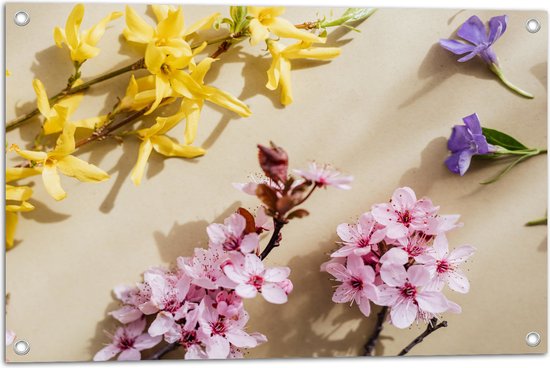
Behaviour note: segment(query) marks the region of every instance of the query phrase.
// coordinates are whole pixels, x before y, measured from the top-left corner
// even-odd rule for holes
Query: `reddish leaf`
[[[256,232],[255,221],[254,216],[247,210],[245,208],[239,207],[237,211],[240,215],[244,217],[246,221],[245,234],[253,233]]]
[[[257,187],[256,192],[256,196],[266,205],[268,209],[276,210],[278,197],[275,192],[272,188],[265,184],[259,184]]]
[[[259,163],[266,176],[277,183],[282,183],[286,182],[288,174],[288,155],[282,148],[277,146],[272,142],[270,142],[271,147],[269,147],[258,145],[259,152],[258,153]]]
[[[307,210],[303,209],[298,209],[293,211],[287,216],[288,221],[289,220],[295,218],[301,218],[305,217],[309,215],[309,213]]]

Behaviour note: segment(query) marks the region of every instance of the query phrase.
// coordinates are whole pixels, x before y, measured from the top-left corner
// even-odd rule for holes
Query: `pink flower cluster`
[[[405,187],[396,189],[389,203],[374,204],[370,212],[364,213],[356,224],[340,224],[337,228],[337,232],[342,241],[340,248],[331,254],[332,259],[321,266],[321,270],[329,273],[340,283],[331,299],[336,303],[357,303],[362,313],[367,317],[371,310],[371,302],[381,306],[389,307],[391,323],[399,328],[407,328],[415,321],[428,321],[446,311],[460,313],[460,306],[449,300],[442,292],[445,285],[458,293],[468,293],[470,283],[459,266],[472,256],[475,250],[472,246],[462,246],[450,251],[446,235],[448,231],[460,226],[457,215],[438,215],[438,208],[427,198],[418,199],[411,188]]]
[[[144,273],[143,282],[131,287],[123,286],[115,288],[115,295],[122,303],[121,307],[110,314],[122,324],[112,337],[112,343],[103,348],[95,355],[94,360],[108,360],[118,355],[119,360],[141,360],[140,351],[151,348],[163,341],[180,344],[186,351],[185,359],[209,359],[242,358],[242,349],[253,348],[268,340],[261,333],[249,333],[245,331],[249,317],[243,305],[243,298],[252,298],[260,293],[269,303],[284,304],[293,287],[289,279],[290,269],[286,267],[266,267],[258,256],[261,234],[272,230],[274,220],[266,215],[264,207],[260,207],[255,217],[242,208],[255,223],[250,227],[245,217],[239,213],[232,214],[221,224],[212,224],[207,227],[209,249],[195,248],[193,257],[178,257],[176,269],[170,270],[158,267],[152,268]],[[151,324],[147,327],[146,316],[153,316]]]

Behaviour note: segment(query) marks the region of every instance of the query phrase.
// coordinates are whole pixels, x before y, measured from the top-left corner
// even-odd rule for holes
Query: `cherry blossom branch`
[[[285,224],[286,223],[275,218],[274,219],[274,231],[267,246],[266,247],[262,252],[260,256],[260,260],[264,260],[274,248],[279,246],[281,238],[280,233],[282,229]]]
[[[175,343],[171,343],[149,357],[148,360],[159,360],[165,355],[177,349],[179,345],[180,344]]]
[[[430,320],[425,331],[417,337],[398,354],[398,356],[403,356],[407,354],[413,348],[417,345],[421,343],[425,338],[434,332],[443,327],[447,327],[448,325],[447,321],[443,321],[437,324],[438,319],[435,317]]]
[[[369,338],[365,346],[365,351],[364,356],[372,356],[380,335],[383,329],[383,323],[385,322],[388,311],[388,307],[383,307],[377,315],[377,321],[375,329]]]

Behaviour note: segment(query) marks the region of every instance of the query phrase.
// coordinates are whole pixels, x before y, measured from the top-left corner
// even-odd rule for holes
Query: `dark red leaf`
[[[271,147],[267,147],[262,145],[258,145],[259,153],[258,152],[259,163],[266,176],[277,183],[282,183],[286,182],[288,174],[288,155],[282,148],[277,146],[272,142],[270,142]]]

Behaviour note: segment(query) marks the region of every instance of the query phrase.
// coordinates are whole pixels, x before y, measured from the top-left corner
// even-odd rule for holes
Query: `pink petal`
[[[332,300],[333,302],[338,303],[345,303],[350,302],[353,298],[355,294],[355,292],[349,284],[345,283],[339,286],[338,286],[333,295]]]
[[[407,237],[409,233],[409,229],[401,223],[393,222],[389,224],[388,224],[385,230],[386,234],[387,237],[391,239],[398,239],[402,238]]]
[[[200,346],[195,344],[195,345],[188,347],[185,355],[185,359],[197,360],[198,359],[208,359],[208,357],[205,352],[204,352]]]
[[[407,273],[402,265],[398,265],[390,263],[391,264],[383,264],[380,271],[380,275],[383,281],[389,286],[397,287],[403,285],[406,281],[407,277]]]
[[[120,361],[134,361],[141,360],[141,355],[139,351],[135,349],[131,348],[121,352],[117,359]]]
[[[260,259],[259,257],[254,254],[248,254],[245,256],[244,269],[248,274],[253,275],[262,275],[264,271],[265,268],[263,263]]]
[[[210,240],[212,242],[215,244],[220,244],[224,242],[226,238],[226,236],[223,225],[214,223],[216,224],[211,224],[207,226],[207,233]]]
[[[223,268],[223,270],[227,277],[231,280],[237,283],[244,283],[248,281],[248,277],[244,275],[243,274],[242,272],[233,265],[229,264]]]
[[[215,335],[205,341],[206,349],[206,353],[209,359],[224,359],[228,356],[230,351],[230,347],[229,343],[226,339],[219,335]]]
[[[459,264],[464,262],[474,254],[476,249],[474,247],[470,246],[462,246],[453,250],[450,254],[448,258],[449,261],[454,264]]]
[[[447,300],[444,295],[440,292],[434,291],[422,291],[416,295],[416,300],[420,309],[432,313],[440,313],[444,312],[449,308]]]
[[[449,300],[448,299],[448,304],[449,306],[448,311],[452,313],[459,314],[462,312],[462,308],[457,304]]]
[[[238,284],[235,290],[238,296],[242,297],[243,298],[253,298],[257,295],[257,291],[256,287],[253,286],[248,284]]]
[[[93,358],[94,361],[106,361],[112,358],[121,351],[120,350],[117,346],[116,346],[112,344],[106,346],[96,353]]]
[[[392,196],[392,204],[395,209],[401,212],[401,211],[413,208],[417,201],[416,195],[412,189],[408,187],[403,187],[395,190]]]
[[[365,265],[362,258],[361,257],[354,254],[348,257],[347,264],[347,270],[348,268],[350,274],[353,275],[359,275],[366,266]]]
[[[131,337],[136,337],[140,335],[143,331],[145,329],[146,323],[146,322],[144,318],[135,321],[129,324],[124,327],[125,330],[127,335]]]
[[[442,259],[447,255],[449,251],[448,242],[446,237],[445,234],[441,234],[437,236],[436,236],[433,243],[433,247],[437,255],[438,259]]]
[[[401,266],[409,262],[409,256],[407,252],[401,248],[395,247],[393,248],[392,248],[383,255],[380,259],[380,263],[396,264]]]
[[[255,251],[259,246],[259,235],[255,233],[250,233],[252,234],[248,234],[242,239],[240,247],[241,252],[245,253],[249,253]]]
[[[422,286],[427,284],[430,280],[430,274],[429,272],[424,266],[420,265],[412,265],[407,271],[407,275],[409,280],[413,285],[418,286]]]
[[[230,343],[238,347],[243,348],[252,348],[258,345],[258,343],[256,339],[245,332],[237,329],[234,329],[225,334]]]
[[[256,191],[258,184],[256,183],[251,182],[249,183],[233,183],[233,187],[247,194],[256,196]]]
[[[6,346],[7,346],[11,345],[14,341],[16,337],[16,335],[14,331],[6,329]]]
[[[157,306],[151,301],[148,301],[142,304],[138,307],[142,313],[146,315],[150,315],[155,313],[159,310]]]
[[[154,336],[156,337],[151,336],[147,333],[145,333],[137,337],[134,343],[134,348],[140,351],[154,347],[162,341],[162,336]]]
[[[354,232],[352,229],[353,225],[345,223],[341,223],[343,224],[338,225],[336,230],[339,237],[345,242],[353,242],[354,240]]]
[[[155,337],[156,336],[160,336],[169,331],[173,326],[175,322],[172,315],[168,312],[163,311],[158,314],[156,318],[149,327],[148,332],[151,336]]]
[[[234,213],[224,220],[224,225],[226,226],[230,233],[236,236],[241,236],[245,229],[246,225],[246,221],[244,217],[239,214],[235,213]]]
[[[117,310],[110,312],[109,314],[122,323],[125,324],[132,322],[140,318],[143,314],[138,308],[129,305],[125,305]]]
[[[451,289],[457,292],[462,293],[468,293],[470,288],[470,284],[467,278],[460,269],[456,269],[448,274],[448,284]]]
[[[392,224],[397,222],[398,218],[393,208],[388,204],[378,204],[373,207],[371,212],[376,221],[383,225],[387,225]]]
[[[378,304],[384,306],[391,306],[395,304],[400,294],[399,290],[397,288],[385,285],[380,285],[378,288],[378,296],[376,302]]]
[[[290,274],[290,268],[286,267],[273,267],[266,270],[264,275],[264,279],[269,282],[281,282],[288,278]]]
[[[330,263],[325,266],[326,271],[336,278],[336,280],[341,281],[345,281],[350,279],[350,275],[348,270],[347,270],[345,266],[339,263]]]
[[[418,312],[418,308],[412,301],[408,300],[401,303],[396,306],[392,307],[390,313],[392,324],[398,328],[407,328],[413,323],[416,318]]]
[[[369,299],[364,297],[360,297],[358,302],[357,303],[361,312],[367,317],[370,315],[371,308]]]
[[[270,283],[262,285],[261,292],[265,300],[271,303],[278,304],[282,304],[287,303],[288,297],[284,290],[279,286],[275,284]]]
[[[354,245],[345,245],[331,254],[331,257],[346,257],[350,255],[351,254],[357,254],[356,250],[363,250],[360,248],[358,248]]]

